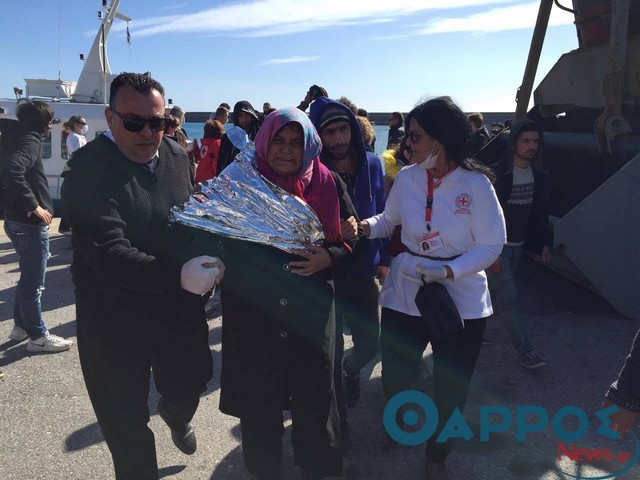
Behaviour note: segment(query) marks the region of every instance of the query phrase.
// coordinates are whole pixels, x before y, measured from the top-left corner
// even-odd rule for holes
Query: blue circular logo
[[[386,430],[391,437],[400,444],[411,446],[419,445],[425,442],[432,436],[436,429],[438,424],[438,414],[436,406],[430,397],[423,393],[413,390],[405,390],[395,395],[390,399],[385,407],[383,415],[383,423]],[[401,419],[403,423],[410,427],[416,425],[420,417],[416,408],[421,409],[425,417],[425,421],[424,425],[414,432],[405,432],[398,423],[397,418],[399,410],[405,406],[409,407],[403,414]]]

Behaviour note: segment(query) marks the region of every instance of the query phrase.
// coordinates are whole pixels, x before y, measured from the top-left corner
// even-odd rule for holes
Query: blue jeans
[[[49,226],[33,226],[5,219],[4,226],[5,232],[11,240],[19,258],[20,277],[16,290],[14,308],[14,321],[15,325],[24,329],[31,339],[36,339],[44,335],[47,331],[42,319],[41,302],[41,296],[44,289],[46,269],[49,252]]]
[[[514,278],[514,274],[519,262],[522,251],[522,246],[509,246],[505,245],[502,250],[501,257],[503,264],[502,272],[498,275],[486,270],[492,299],[494,306],[498,307],[498,313],[501,318],[503,325],[513,342],[516,349],[522,355],[534,349],[529,341],[526,324],[524,320],[517,310],[517,291]]]

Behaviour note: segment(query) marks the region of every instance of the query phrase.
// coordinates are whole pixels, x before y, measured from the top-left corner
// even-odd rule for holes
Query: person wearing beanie
[[[350,267],[335,279],[336,303],[336,391],[341,420],[342,440],[341,447],[345,453],[351,448],[350,434],[346,406],[353,407],[358,403],[360,394],[360,370],[375,357],[378,350],[379,328],[379,309],[378,304],[379,284],[384,281],[391,258],[386,250],[387,240],[373,240],[361,239],[357,244]],[[380,160],[375,154],[366,151],[363,136],[357,119],[348,107],[334,100],[321,96],[312,103],[310,109],[310,118],[320,135],[323,147],[320,159],[330,170],[337,173],[346,184],[351,200],[355,207],[359,218],[366,218],[381,213],[385,207],[384,177]],[[351,331],[354,346],[350,354],[343,358],[342,322],[347,323]]]
[[[529,338],[527,326],[517,308],[517,291],[514,276],[523,248],[537,255],[543,262],[547,262],[550,255],[548,245],[548,228],[550,185],[549,173],[542,169],[543,134],[537,122],[525,119],[514,124],[511,128],[507,153],[501,161],[491,166],[497,174],[496,191],[504,212],[507,229],[507,241],[500,256],[488,270],[489,284],[503,327],[508,333],[520,357],[520,364],[527,369],[536,369],[546,365],[546,360],[536,352]],[[489,338],[485,338],[485,343],[490,343]]]
[[[247,134],[249,139],[253,141],[260,126],[259,116],[257,112],[249,101],[243,100],[238,102],[234,105],[233,114],[233,124],[243,129]],[[217,176],[234,160],[239,151],[231,142],[226,132],[222,138],[220,147],[216,175]]]

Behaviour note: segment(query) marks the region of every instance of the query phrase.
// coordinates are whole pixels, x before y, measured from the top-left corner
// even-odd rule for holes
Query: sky
[[[538,10],[539,0],[188,0],[120,0],[119,11],[132,19],[128,25],[132,43],[127,43],[126,22],[116,19],[108,40],[107,51],[112,72],[148,72],[164,86],[167,98],[189,111],[213,111],[222,101],[232,105],[239,100],[248,100],[259,110],[267,100],[275,107],[298,105],[312,83],[325,87],[332,98],[347,96],[358,106],[373,112],[408,111],[421,100],[438,95],[451,95],[464,111],[507,112],[515,111],[515,94],[522,80]],[[0,44],[0,98],[13,98],[13,87],[23,88],[27,77],[77,81],[83,65],[78,54],[88,54],[99,26],[100,0],[0,0],[0,28],[6,41]],[[578,47],[573,15],[554,5],[535,81],[536,86],[561,55]],[[570,7],[570,0],[560,1]]]

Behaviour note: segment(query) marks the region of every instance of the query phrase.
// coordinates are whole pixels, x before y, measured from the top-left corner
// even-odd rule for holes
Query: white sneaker
[[[27,345],[27,350],[31,352],[59,352],[67,350],[73,345],[73,341],[51,334],[47,331],[45,335],[33,340],[30,339]]]
[[[22,328],[18,326],[14,326],[10,334],[9,335],[9,339],[10,339],[17,342],[21,342],[29,337],[26,331]]]

